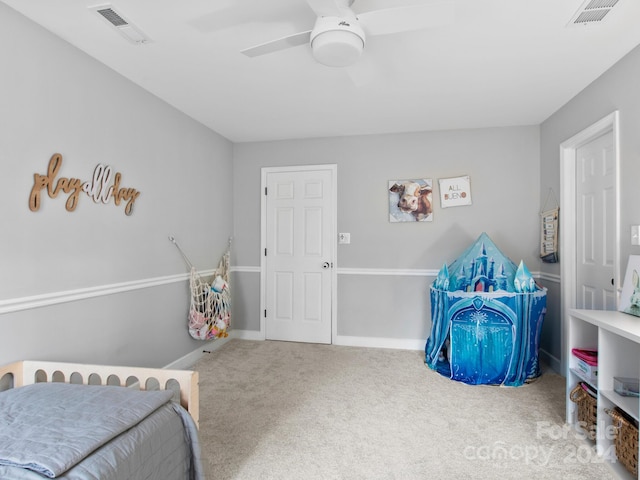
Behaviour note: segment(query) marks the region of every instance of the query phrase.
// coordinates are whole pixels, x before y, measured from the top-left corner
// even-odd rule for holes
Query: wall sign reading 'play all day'
[[[134,203],[141,193],[134,188],[124,188],[120,186],[121,176],[119,172],[113,173],[111,167],[100,164],[96,166],[92,179],[83,183],[81,179],[61,177],[56,179],[62,164],[62,154],[56,153],[50,159],[46,176],[34,173],[34,181],[29,200],[29,207],[31,211],[38,211],[40,207],[42,190],[46,189],[49,198],[56,198],[61,191],[69,195],[66,202],[66,211],[74,211],[78,204],[80,193],[84,192],[96,203],[106,204],[112,199],[117,207],[122,202],[126,202],[124,210],[126,215],[131,215]]]

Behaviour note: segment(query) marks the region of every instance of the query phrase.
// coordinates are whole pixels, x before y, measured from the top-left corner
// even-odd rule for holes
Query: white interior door
[[[618,147],[619,143],[619,112],[614,111],[560,144],[560,170],[561,202],[559,239],[560,249],[561,291],[560,299],[562,316],[560,369],[567,373],[568,363],[566,352],[568,333],[568,320],[571,309],[583,307],[586,302],[577,300],[583,294],[578,294],[579,290],[589,291],[598,289],[590,286],[588,276],[595,275],[583,273],[578,274],[578,259],[586,255],[578,253],[582,241],[582,221],[578,215],[578,202],[582,195],[578,186],[584,175],[579,173],[577,150],[602,136],[611,135],[613,148],[612,159],[607,158],[607,162],[612,161],[613,165],[607,168],[613,171],[614,180],[613,187],[614,204],[606,207],[608,217],[606,222],[602,221],[601,225],[615,223],[611,228],[607,225],[606,232],[606,249],[613,249],[613,274],[611,278],[609,267],[604,268],[602,278],[610,282],[614,279],[614,290],[618,292],[620,285],[620,227],[619,168],[620,156]],[[594,293],[593,298],[600,296]],[[592,245],[598,244],[596,239]],[[589,230],[595,231],[595,227]]]
[[[335,167],[325,168],[318,166],[313,168],[263,169],[263,181],[266,186],[263,205],[264,281],[263,290],[265,335],[266,339],[330,344],[332,339],[332,302],[335,279],[334,271],[335,233]]]
[[[576,204],[577,234],[576,257],[577,277],[576,302],[578,308],[602,310],[615,310],[617,306],[614,266],[615,262],[616,194],[615,189],[616,167],[613,137],[613,132],[608,132],[576,149]]]

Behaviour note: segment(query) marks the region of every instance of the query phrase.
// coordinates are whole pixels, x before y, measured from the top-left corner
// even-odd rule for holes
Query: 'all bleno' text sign
[[[95,168],[92,179],[84,182],[76,178],[57,177],[62,164],[62,154],[56,153],[50,158],[47,173],[43,175],[34,173],[34,181],[29,200],[29,209],[34,212],[40,209],[42,192],[44,189],[50,198],[56,198],[60,192],[68,195],[65,207],[67,211],[74,211],[77,206],[81,192],[85,193],[96,203],[108,204],[112,199],[116,207],[125,202],[124,211],[126,215],[131,215],[134,203],[141,193],[133,188],[120,187],[121,175],[118,171],[114,174],[111,167],[99,164]]]

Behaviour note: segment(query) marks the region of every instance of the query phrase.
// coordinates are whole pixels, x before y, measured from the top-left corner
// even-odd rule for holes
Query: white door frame
[[[317,165],[290,166],[278,167],[262,167],[261,172],[261,230],[260,253],[260,331],[259,335],[262,340],[266,339],[265,313],[266,305],[266,258],[264,254],[267,242],[266,221],[267,208],[265,191],[267,184],[267,174],[272,173],[325,170],[330,170],[332,173],[332,197],[334,209],[333,214],[333,222],[329,227],[334,240],[330,262],[332,263],[331,274],[331,331],[332,343],[336,343],[337,329],[337,212],[337,164],[321,164]]]
[[[582,146],[605,133],[612,132],[614,148],[615,176],[615,222],[614,245],[614,275],[618,296],[621,288],[619,255],[620,249],[620,194],[619,129],[619,112],[615,111],[564,142],[560,146],[560,182],[561,188],[560,211],[560,243],[559,247],[561,270],[561,371],[565,373],[568,363],[565,357],[569,310],[576,307],[576,289],[577,267],[575,255],[575,247],[577,243],[576,192],[576,150]]]

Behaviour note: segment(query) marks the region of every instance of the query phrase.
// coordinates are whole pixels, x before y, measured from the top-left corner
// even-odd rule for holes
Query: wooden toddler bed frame
[[[187,370],[175,370],[152,368],[82,364],[40,361],[20,361],[0,367],[0,391],[7,380],[7,374],[12,384],[3,389],[16,388],[26,385],[45,382],[52,382],[75,383],[89,385],[102,385],[129,386],[145,390],[174,390],[177,398],[179,392],[179,402],[189,413],[198,427],[199,423],[199,403],[198,372]]]

